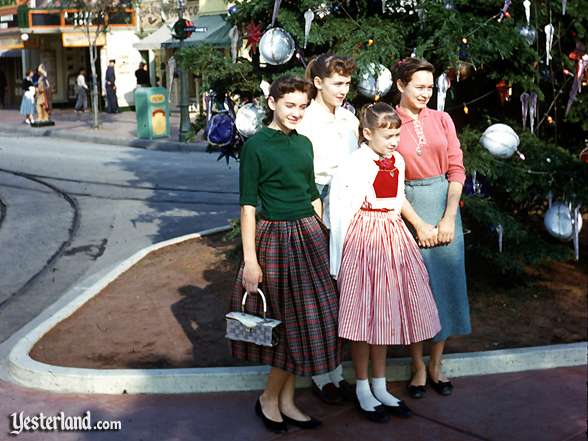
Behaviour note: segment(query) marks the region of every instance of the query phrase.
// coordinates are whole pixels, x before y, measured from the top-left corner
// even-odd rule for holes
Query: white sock
[[[341,364],[338,366],[332,371],[328,373],[330,377],[330,381],[337,387],[339,387],[339,383],[344,379],[342,375],[342,366]]]
[[[356,394],[360,404],[361,408],[366,411],[374,411],[376,406],[383,404],[375,398],[370,388],[369,382],[367,379],[361,380],[357,379],[356,382]]]
[[[372,378],[372,388],[374,396],[378,400],[382,403],[388,406],[397,406],[400,400],[393,395],[388,392],[386,383],[386,379],[384,377],[380,378]]]
[[[330,373],[327,373],[318,375],[312,377],[312,380],[320,390],[327,384],[331,383],[331,378],[329,374]]]

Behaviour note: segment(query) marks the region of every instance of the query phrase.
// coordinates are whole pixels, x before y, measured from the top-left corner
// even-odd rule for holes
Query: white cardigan
[[[343,247],[347,231],[355,215],[366,201],[375,209],[384,208],[391,209],[399,215],[405,199],[404,187],[405,169],[404,159],[396,150],[393,154],[395,159],[395,166],[398,170],[398,189],[397,196],[393,198],[376,198],[373,184],[379,169],[374,160],[382,159],[370,148],[363,143],[360,148],[351,154],[347,159],[336,171],[331,182],[329,211],[330,221],[330,271],[332,276],[337,278],[341,264]]]

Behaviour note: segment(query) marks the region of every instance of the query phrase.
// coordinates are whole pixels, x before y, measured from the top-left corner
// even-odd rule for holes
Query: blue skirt
[[[28,98],[27,96],[23,95],[20,108],[20,114],[24,116],[30,115],[34,115],[36,111],[34,99]]]
[[[450,245],[420,250],[428,272],[432,291],[435,299],[441,323],[441,330],[432,340],[437,341],[442,341],[453,335],[463,335],[471,333],[471,328],[464,259],[464,242],[462,224],[459,208],[456,218],[454,239]],[[407,198],[419,216],[429,224],[436,225],[442,217],[445,211],[447,198],[448,182],[444,175],[420,180],[406,181],[405,193]]]

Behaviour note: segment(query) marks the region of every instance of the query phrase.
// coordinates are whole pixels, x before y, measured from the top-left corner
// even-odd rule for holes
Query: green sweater
[[[244,144],[240,158],[240,205],[246,205],[257,206],[258,196],[261,202],[262,217],[269,220],[294,220],[315,215],[311,202],[319,198],[314,178],[312,145],[308,138],[293,131],[289,135],[277,130],[264,127]]]

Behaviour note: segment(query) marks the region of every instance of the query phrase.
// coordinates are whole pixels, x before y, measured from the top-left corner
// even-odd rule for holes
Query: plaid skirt
[[[281,321],[278,345],[270,348],[242,342],[230,341],[232,356],[238,359],[272,366],[300,376],[310,376],[328,372],[336,368],[340,361],[340,346],[337,334],[338,298],[335,284],[329,273],[328,246],[328,232],[322,223],[314,216],[292,221],[274,221],[262,220],[258,222],[256,234],[256,248],[258,261],[263,272],[263,281],[260,287],[267,299],[267,316]],[[242,279],[244,264],[241,264],[230,301],[230,311],[240,310],[243,293]],[[249,295],[245,311],[262,316],[262,303],[259,296]]]

